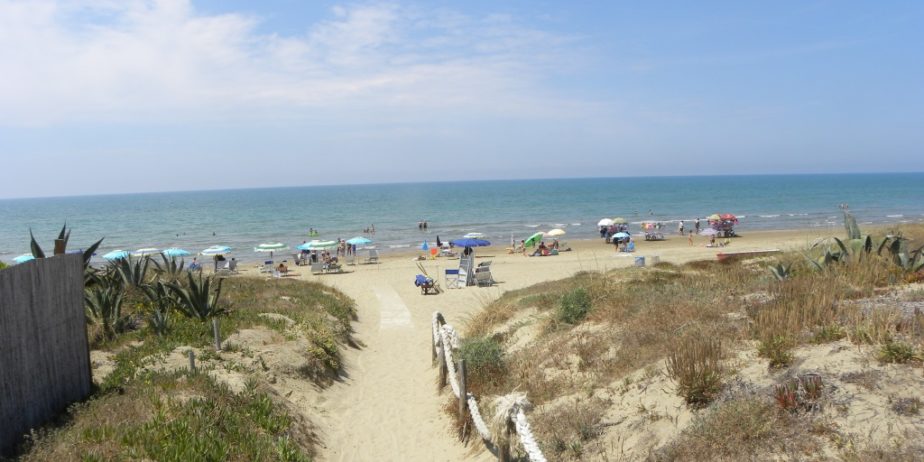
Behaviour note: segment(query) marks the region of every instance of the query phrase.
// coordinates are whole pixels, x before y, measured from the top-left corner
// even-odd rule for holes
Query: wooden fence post
[[[215,346],[216,351],[221,351],[221,339],[220,335],[219,322],[217,318],[212,318],[212,325],[214,338]]]
[[[189,362],[190,372],[195,373],[196,371],[195,358],[195,354],[192,350],[188,350],[188,354]]]
[[[446,346],[441,342],[439,349],[439,355],[438,359],[440,364],[439,385],[438,389],[440,390],[446,386],[448,372],[448,368],[446,364],[446,359],[445,350]]]
[[[437,360],[437,349],[436,351],[437,342],[435,336],[434,338],[431,331],[431,365],[435,367]]]
[[[460,391],[459,402],[459,415],[460,419],[464,419],[467,402],[466,368],[465,361],[464,359],[460,359],[459,362],[459,370],[458,368],[459,376]]]

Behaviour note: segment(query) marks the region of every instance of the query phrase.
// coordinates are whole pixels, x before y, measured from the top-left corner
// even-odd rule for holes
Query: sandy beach
[[[308,267],[297,267],[291,277],[319,281],[341,290],[356,301],[358,313],[355,336],[363,347],[345,351],[345,376],[304,409],[319,429],[322,443],[321,460],[338,461],[394,460],[429,461],[492,460],[479,441],[464,447],[451,433],[449,420],[442,410],[448,398],[448,391],[437,392],[435,384],[437,373],[432,367],[429,349],[432,312],[441,311],[449,324],[464,327],[466,320],[504,292],[566,277],[580,271],[603,271],[632,266],[636,256],[658,256],[661,261],[677,263],[700,259],[713,259],[718,252],[806,248],[814,239],[831,235],[821,230],[751,232],[733,240],[727,248],[705,248],[707,238],[696,236],[692,247],[687,238],[669,234],[667,241],[651,242],[639,241],[635,254],[617,253],[601,240],[562,241],[573,250],[549,257],[525,257],[520,254],[508,254],[502,245],[477,249],[477,260],[493,260],[492,272],[497,282],[494,286],[443,290],[441,294],[424,296],[412,281],[419,272],[413,251],[383,255],[379,264],[360,264],[344,267],[344,273],[312,275]],[[440,258],[421,262],[431,276],[442,275],[444,270],[458,267],[458,259]],[[242,265],[243,275],[252,276],[259,274],[253,264]]]

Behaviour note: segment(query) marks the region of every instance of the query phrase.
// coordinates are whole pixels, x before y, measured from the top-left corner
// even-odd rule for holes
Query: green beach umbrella
[[[544,236],[544,232],[538,232],[527,238],[524,242],[524,246],[527,247],[533,246],[540,242]]]
[[[312,241],[302,244],[296,247],[297,249],[302,250],[316,250],[332,248],[336,247],[339,243],[336,241],[328,241],[312,240]]]
[[[612,220],[614,224],[627,224],[628,222],[625,218],[621,217],[617,217]]]
[[[272,258],[274,252],[282,250],[288,249],[288,245],[281,243],[262,243],[254,248],[254,252],[266,253],[270,253],[270,258]]]

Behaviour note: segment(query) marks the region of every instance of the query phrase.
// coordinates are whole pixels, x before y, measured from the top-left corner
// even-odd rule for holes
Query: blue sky
[[[364,2],[124,0],[0,1],[0,197],[15,197],[324,184],[553,177],[845,172],[924,170],[924,3],[823,1],[767,2],[585,2],[499,1]]]

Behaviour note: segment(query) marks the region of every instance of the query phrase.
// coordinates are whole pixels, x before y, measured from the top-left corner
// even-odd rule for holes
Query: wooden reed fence
[[[24,434],[61,412],[69,405],[88,396],[92,385],[84,306],[84,269],[82,255],[74,254],[36,260],[0,270],[0,455],[10,454]]]
[[[465,419],[467,409],[473,425],[490,451],[496,455],[501,462],[511,462],[510,444],[513,440],[512,435],[517,436],[523,449],[531,462],[547,462],[527,422],[525,411],[531,406],[523,393],[513,393],[495,399],[495,426],[502,429],[495,437],[482,417],[477,398],[466,390],[466,369],[464,359],[459,359],[458,364],[453,359],[459,347],[460,339],[451,325],[447,324],[442,314],[434,311],[432,319],[432,336],[431,351],[433,364],[439,366],[439,389],[443,389],[448,382],[459,403],[458,411],[460,418]]]

